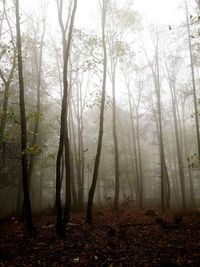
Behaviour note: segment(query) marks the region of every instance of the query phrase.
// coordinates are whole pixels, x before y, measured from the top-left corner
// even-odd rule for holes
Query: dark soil
[[[85,223],[85,214],[81,213],[73,213],[71,217],[71,223],[67,227],[67,235],[65,239],[58,239],[55,230],[55,218],[50,216],[35,216],[34,221],[37,231],[37,235],[32,238],[28,238],[25,233],[24,224],[20,222],[14,217],[0,224],[0,267],[5,266],[27,266],[45,266],[49,267],[54,266],[99,266],[103,267],[126,266],[150,266],[154,267],[159,266],[167,267],[174,266],[200,266],[200,216],[197,214],[184,215],[182,221],[177,225],[173,223],[174,212],[169,212],[162,217],[167,226],[166,228],[159,224],[155,216],[148,216],[145,210],[132,210],[128,211],[111,212],[107,211],[94,213],[94,222],[91,226]],[[157,217],[162,215],[157,211]]]

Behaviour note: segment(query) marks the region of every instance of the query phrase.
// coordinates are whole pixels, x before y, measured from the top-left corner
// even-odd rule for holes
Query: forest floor
[[[65,239],[58,239],[55,232],[55,217],[47,216],[34,216],[34,224],[37,229],[37,234],[34,238],[29,238],[25,235],[24,224],[13,217],[6,221],[0,223],[0,267],[7,266],[27,266],[44,266],[48,267],[55,266],[99,266],[103,267],[126,266],[150,266],[154,267],[159,266],[165,267],[176,266],[200,266],[200,215],[196,214],[184,215],[182,221],[177,226],[172,222],[174,211],[170,211],[163,216],[165,222],[164,227],[155,221],[156,216],[146,216],[146,210],[133,210],[113,212],[109,211],[94,212],[94,222],[91,226],[85,223],[85,213],[72,213],[71,218],[71,223],[67,227],[67,235]],[[159,211],[157,211],[159,217],[160,216]]]

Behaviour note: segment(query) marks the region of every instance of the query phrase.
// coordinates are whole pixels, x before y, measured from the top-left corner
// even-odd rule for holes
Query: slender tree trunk
[[[22,170],[23,186],[24,202],[26,221],[28,230],[30,233],[33,232],[32,213],[31,209],[31,205],[29,193],[28,169],[27,160],[27,156],[26,152],[27,146],[27,138],[26,117],[25,110],[24,91],[23,70],[22,56],[21,45],[21,35],[20,26],[19,5],[19,0],[16,0],[16,6],[15,4],[16,12],[16,26],[17,36],[18,64],[19,79],[20,101],[20,107],[21,129],[21,154]]]
[[[77,123],[77,144],[76,146],[75,137],[74,140],[75,153],[76,161],[77,177],[78,183],[78,209],[81,210],[83,209],[84,201],[84,174],[85,176],[84,169],[85,165],[84,161],[84,156],[83,135],[83,108],[84,106],[82,92],[82,87],[81,89],[82,82],[77,77],[76,88],[76,103],[73,102],[74,109],[76,117]],[[73,126],[74,137],[75,136],[75,130]]]
[[[191,71],[192,79],[193,98],[194,100],[195,118],[196,126],[196,132],[197,142],[198,156],[200,159],[200,140],[199,123],[199,114],[197,104],[197,100],[196,89],[195,80],[194,67],[193,60],[192,49],[191,40],[190,25],[188,16],[188,12],[187,1],[185,1],[185,2],[186,20],[187,24],[188,42],[190,58]]]
[[[100,178],[97,182],[97,194],[98,204],[98,208],[101,208],[102,203],[101,202],[101,190],[100,186],[101,188]]]
[[[85,176],[85,157],[84,153],[83,138],[83,117],[81,113],[81,130],[80,135],[81,139],[80,139],[81,155],[81,206],[83,209],[84,205],[84,192]]]
[[[77,128],[78,134],[78,142],[77,157],[78,155],[77,164],[77,168],[78,186],[78,204],[80,211],[83,207],[83,192],[82,175],[82,158],[83,154],[82,147],[82,135],[81,126],[80,104],[80,98],[78,84],[77,86],[77,124],[78,130]]]
[[[83,128],[84,130],[83,123],[83,108],[84,106],[82,93],[81,89],[81,85],[80,88],[80,94],[79,92],[80,98],[80,123],[79,127],[80,127],[79,131],[80,137],[80,150],[81,168],[81,192],[80,199],[81,207],[83,210],[84,202],[84,191],[85,173],[85,162],[84,151],[83,134]]]
[[[189,151],[188,144],[186,136],[186,129],[185,120],[186,122],[185,113],[185,99],[182,103],[182,110],[183,118],[182,116],[183,133],[183,138],[185,146],[184,145],[185,150],[184,153],[185,151],[185,156],[188,160],[189,156]],[[195,203],[194,188],[192,173],[192,170],[189,164],[189,161],[188,164],[188,173],[189,177],[190,193],[190,208],[194,208],[195,207]]]
[[[17,193],[17,202],[16,209],[18,217],[21,217],[22,213],[22,209],[23,197],[23,188],[22,181],[21,177],[18,178]]]
[[[71,142],[72,140],[74,145],[73,148],[73,153],[74,157],[75,165],[77,176],[77,182],[79,185],[80,181],[78,174],[78,163],[77,165],[78,160],[77,153],[77,149],[75,137],[75,130],[74,123],[72,115],[71,116],[71,127],[72,133]],[[78,192],[79,188],[77,191],[78,191],[77,196],[76,209],[78,210],[80,209],[79,204],[79,190]],[[75,185],[75,174],[74,177],[74,190],[76,190]]]
[[[35,44],[35,52],[34,50],[35,55],[35,59],[37,71],[37,101],[36,112],[38,117],[35,119],[35,123],[33,132],[32,147],[35,145],[37,145],[38,140],[38,136],[40,123],[41,103],[41,86],[42,70],[43,52],[43,48],[45,32],[45,25],[44,25],[41,39],[40,44],[40,51],[39,56],[39,60],[38,62],[37,53],[37,47]],[[30,157],[28,172],[29,174],[29,182],[31,185],[31,179],[33,171],[34,165],[34,157],[33,153]]]
[[[73,31],[74,21],[77,5],[77,0],[74,0],[74,5],[71,17],[67,43],[65,37],[66,29],[63,24],[62,17],[62,0],[59,6],[58,3],[59,22],[62,30],[63,44],[63,60],[64,64],[63,69],[63,94],[61,112],[61,116],[60,137],[57,157],[56,164],[56,208],[57,220],[56,225],[57,235],[61,238],[65,236],[65,227],[64,220],[62,217],[62,209],[60,192],[61,190],[61,173],[60,169],[61,165],[61,159],[63,154],[64,144],[65,146],[65,158],[66,168],[65,166],[66,174],[66,183],[68,187],[70,180],[70,160],[68,133],[67,122],[68,124],[67,117],[68,93],[68,82],[67,78],[68,68],[68,62]],[[69,202],[66,205],[65,215],[69,214],[69,210],[71,202],[71,193],[67,198]],[[66,217],[65,219],[66,221],[70,218]],[[71,189],[69,188],[66,190],[68,191]]]
[[[44,175],[47,169],[48,168],[44,168],[43,165],[44,159],[41,159],[40,162],[40,173],[39,188],[39,210],[41,211],[43,208],[43,198],[44,182]]]
[[[4,159],[4,154],[5,156],[4,149],[4,138],[5,128],[7,120],[8,103],[9,97],[10,84],[12,81],[14,73],[16,66],[16,49],[14,49],[14,53],[13,57],[12,68],[11,68],[9,76],[7,80],[5,78],[2,71],[0,69],[0,77],[2,80],[5,87],[3,99],[3,103],[2,114],[0,122],[0,173],[1,171],[1,163],[3,163]]]
[[[167,168],[166,164],[164,148],[163,135],[162,116],[161,100],[160,85],[160,76],[159,67],[158,48],[158,41],[157,39],[156,52],[156,62],[154,79],[156,92],[157,102],[158,117],[159,133],[160,156],[161,172],[161,203],[162,211],[165,211],[168,207],[169,209],[169,203],[170,193],[169,180]]]
[[[0,167],[1,167],[4,162],[4,139],[5,127],[7,119],[7,115],[8,101],[9,87],[10,87],[6,82],[5,84],[5,88],[3,102],[3,106],[1,119],[0,124]],[[0,168],[1,170],[2,168]]]
[[[174,201],[172,202],[173,206],[178,203],[177,207],[178,205],[179,207],[179,201],[180,203],[178,192],[177,180],[176,175],[177,177],[176,172],[177,174],[176,169],[176,165],[175,168],[175,172],[173,168],[172,162],[174,162],[173,159],[174,158],[172,158],[169,163],[169,170],[171,171],[172,181],[174,196]]]
[[[114,69],[112,75],[112,86],[113,104],[112,110],[113,122],[113,133],[114,149],[114,153],[115,171],[115,192],[114,203],[114,207],[113,205],[114,210],[118,210],[119,208],[119,196],[120,186],[119,179],[120,181],[119,172],[119,159],[118,144],[118,140],[116,122],[116,93],[115,74],[115,70],[116,66],[114,66]]]
[[[72,194],[73,206],[77,211],[77,203],[78,203],[76,191],[75,181],[74,164],[74,157],[73,155],[75,152],[73,154],[71,144],[70,147],[70,158],[71,176],[71,188]],[[69,143],[72,144],[73,142],[74,139],[75,141],[74,130],[73,132],[74,126],[72,112],[71,102],[70,100],[69,115]]]
[[[65,157],[63,153],[61,160],[61,186],[62,188],[64,178],[65,170]]]
[[[70,155],[70,147],[68,133],[68,128],[66,124],[65,142],[65,157],[66,175],[66,199],[64,215],[64,221],[67,222],[68,222],[70,218],[71,200],[71,172]]]
[[[105,101],[106,85],[106,81],[107,61],[107,53],[106,46],[105,33],[106,13],[108,0],[103,0],[102,3],[102,11],[101,9],[102,15],[102,36],[103,52],[104,56],[103,63],[103,75],[102,94],[100,112],[100,117],[99,134],[98,138],[97,151],[95,160],[92,184],[89,191],[88,201],[87,212],[87,221],[88,223],[92,223],[92,216],[93,202],[96,186],[98,175],[99,166],[101,153],[102,145],[103,134],[104,114]]]
[[[141,148],[140,140],[139,127],[140,129],[139,115],[138,108],[139,108],[137,105],[136,109],[137,123],[136,130],[137,142],[138,158],[139,175],[140,179],[139,180],[140,184],[139,182],[140,198],[140,207],[143,207],[144,197],[144,190],[143,173],[142,163]]]
[[[131,128],[132,137],[133,149],[134,159],[136,175],[136,182],[137,188],[136,193],[137,191],[136,198],[136,203],[140,208],[142,204],[141,198],[140,183],[139,170],[138,163],[137,148],[136,139],[135,128],[133,114],[131,99],[131,94],[130,89],[128,84],[127,83],[128,94],[129,108],[130,112]]]
[[[170,205],[171,193],[170,184],[168,172],[166,161],[165,159],[164,164],[165,172],[166,188],[166,208],[169,209],[170,209]]]
[[[72,134],[72,138],[74,146],[74,157],[76,170],[77,182],[77,207],[76,207],[80,212],[81,208],[81,203],[80,205],[81,197],[81,174],[79,160],[78,154],[77,149],[78,151],[77,147],[75,135],[75,129],[73,117],[71,115],[71,122]]]
[[[171,85],[170,86],[171,96],[172,100],[173,114],[174,124],[175,130],[175,134],[177,153],[178,161],[179,173],[181,189],[182,201],[182,207],[185,211],[186,210],[186,206],[185,189],[185,180],[183,166],[183,161],[180,144],[179,135],[177,118],[176,105],[176,96],[175,87]]]
[[[71,186],[72,194],[73,206],[75,209],[76,211],[77,209],[77,205],[78,207],[77,202],[78,202],[76,190],[75,184],[75,180],[74,167],[74,162],[71,156]],[[72,155],[72,153],[70,150],[70,155]]]
[[[157,112],[158,116],[155,113],[155,117],[158,136],[160,157],[160,162],[161,166],[160,170],[161,176],[161,207],[163,212],[168,208],[170,207],[170,185],[167,167],[165,156],[164,147],[163,134],[162,113],[161,97],[160,78],[159,57],[159,46],[158,48],[159,42],[159,37],[157,32],[157,38],[155,48],[155,68],[153,64],[154,63],[151,63],[146,53],[146,56],[148,61],[152,72],[152,75],[156,93],[157,107]],[[157,119],[156,117],[158,117],[158,122],[157,123]]]
[[[129,170],[129,166],[128,162],[129,164],[128,154],[129,142],[130,141],[126,140],[126,136],[123,136],[123,147],[126,148],[125,157],[125,174],[127,178],[128,187],[130,191],[130,196],[132,201],[135,201],[133,191],[134,191],[133,180],[131,177],[132,177],[133,173],[135,173],[135,170],[131,171],[131,174]],[[127,148],[126,141],[128,141],[128,146]],[[129,137],[128,139],[130,139]]]

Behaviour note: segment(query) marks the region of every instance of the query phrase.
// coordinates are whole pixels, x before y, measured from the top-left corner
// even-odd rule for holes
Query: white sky
[[[180,21],[181,13],[183,14],[183,10],[181,11],[179,7],[184,0],[135,0],[134,6],[141,14],[142,18],[144,22],[149,23],[155,22],[158,24],[175,24]],[[76,23],[78,27],[83,28],[89,27],[94,29],[98,23],[99,14],[98,13],[98,0],[78,0],[78,7],[76,17]],[[39,0],[35,1],[29,0],[21,0],[21,7],[23,11],[25,10],[32,14],[37,13],[37,9],[36,4]],[[49,0],[50,5],[49,10],[49,17],[52,24],[57,22],[57,14],[56,9],[55,0]]]
[[[184,9],[180,9],[183,3],[183,0],[135,0],[133,7],[137,9],[137,10],[141,15],[142,19],[145,24],[153,23],[160,24],[178,24],[184,15]],[[99,16],[98,11],[98,0],[78,0],[78,8],[77,12],[76,21],[79,27],[88,27],[95,28],[95,25],[98,25],[98,20]]]
[[[183,2],[183,0],[136,0],[136,5],[137,9],[141,12],[142,18],[147,21],[155,22],[159,24],[175,24],[179,22],[180,21],[180,17],[182,17],[183,11],[180,10],[180,7]]]

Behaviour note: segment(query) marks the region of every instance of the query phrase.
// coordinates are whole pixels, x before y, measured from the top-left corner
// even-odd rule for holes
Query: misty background
[[[106,78],[106,91],[103,138],[100,164],[94,202],[96,208],[112,208],[116,194],[116,174],[119,180],[119,207],[155,207],[192,209],[200,205],[199,191],[200,187],[199,168],[200,145],[199,132],[199,83],[200,5],[199,1],[171,1],[131,1],[108,0],[105,30],[105,39],[107,55]],[[61,104],[63,93],[62,73],[63,65],[62,35],[59,23],[56,1],[39,0],[35,1],[20,1],[20,13],[27,128],[27,148],[25,152],[28,158],[29,184],[31,202],[33,211],[50,210],[55,209],[56,193],[56,156],[58,152]],[[100,0],[79,1],[74,26],[68,68],[68,84],[69,88],[68,107],[68,129],[70,153],[72,210],[82,210],[86,205],[92,180],[99,132],[99,115],[101,104],[104,58],[101,35],[102,25]],[[23,201],[21,170],[19,91],[18,78],[15,19],[15,13],[13,1],[0,1],[0,168],[0,218],[21,213]],[[63,154],[61,164],[61,198],[63,206],[66,201],[65,158]],[[69,19],[70,0],[63,7],[62,17],[65,22]],[[118,167],[116,167],[116,152],[118,157]]]

